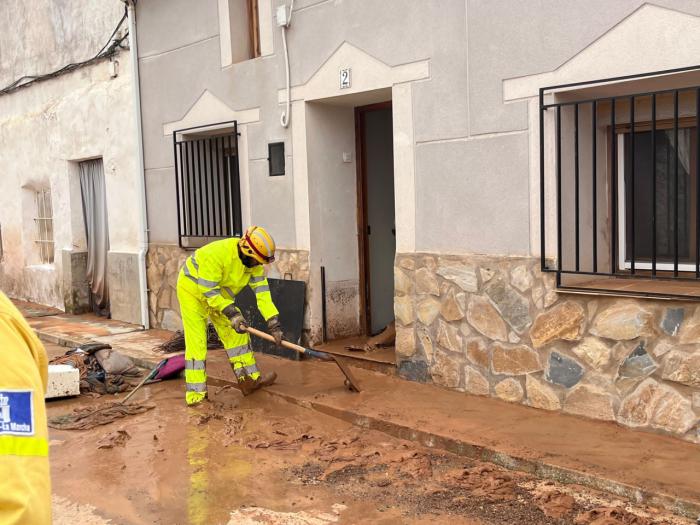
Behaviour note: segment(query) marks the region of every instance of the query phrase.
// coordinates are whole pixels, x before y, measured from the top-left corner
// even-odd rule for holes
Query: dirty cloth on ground
[[[70,350],[63,355],[52,359],[49,364],[67,364],[79,370],[80,374],[80,393],[110,394],[122,392],[128,389],[130,385],[125,378],[139,375],[140,372],[131,359],[110,349],[108,345],[101,345],[99,351],[87,345]],[[107,370],[101,365],[104,360]],[[120,373],[110,373],[114,370]]]
[[[107,424],[130,415],[141,414],[156,407],[154,405],[134,404],[122,404],[118,402],[113,402],[97,407],[84,407],[75,409],[73,413],[53,417],[48,420],[48,426],[52,428],[63,430],[85,430]]]

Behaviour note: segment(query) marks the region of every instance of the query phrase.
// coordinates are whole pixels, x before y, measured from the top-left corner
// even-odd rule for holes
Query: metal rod
[[[656,95],[652,93],[652,106],[651,110],[652,128],[651,144],[652,156],[652,276],[656,276],[657,243],[656,210],[657,208],[657,198],[656,175],[657,168],[656,165]]]
[[[629,94],[625,94],[625,96],[631,96],[640,97],[649,96],[653,94],[662,94],[671,93],[675,91],[683,92],[692,91],[700,87],[695,85],[682,88],[672,88],[654,91],[649,91],[637,92]],[[583,104],[592,102],[594,100],[603,101],[618,97],[609,96],[611,97],[600,97],[596,99],[584,99],[568,101],[563,101],[544,105],[544,109],[548,109],[560,106],[568,106],[576,104]]]
[[[320,269],[321,275],[321,284],[322,306],[322,336],[324,344],[327,340],[327,315],[326,292],[326,284],[325,267],[321,265]]]
[[[218,195],[218,182],[214,176],[214,154],[213,147],[215,139],[210,137],[207,141],[209,145],[209,165],[210,167],[209,174],[211,186],[211,205],[210,209],[212,213],[213,230],[214,236],[221,236],[220,223],[220,215],[216,201],[216,195]]]
[[[222,165],[224,180],[224,200],[226,220],[226,236],[233,236],[233,231],[231,221],[230,199],[229,160],[226,150],[227,137],[222,137]],[[230,145],[230,136],[228,136],[228,142]]]
[[[636,78],[642,78],[666,74],[697,70],[700,69],[700,65],[696,65],[694,66],[690,66],[644,73],[640,74],[636,74],[592,80],[551,86],[541,88],[541,91],[549,91],[555,89],[561,89],[563,88],[602,83],[615,82]]]
[[[225,196],[225,189],[221,187],[225,185],[221,175],[221,161],[222,155],[220,154],[219,141],[220,136],[213,138],[215,155],[214,160],[216,168],[216,172],[217,190],[218,194],[216,199],[219,211],[220,221],[220,232],[221,236],[227,236],[226,225],[226,220],[224,207],[225,203],[222,200],[222,196]]]
[[[576,258],[575,266],[576,270],[580,270],[580,214],[579,175],[579,106],[577,103],[574,108],[574,123],[575,131],[574,135],[575,149],[574,155],[575,169],[575,245],[575,260]]]
[[[546,255],[545,248],[546,248],[545,229],[545,182],[544,139],[544,120],[543,97],[543,90],[540,90],[539,97],[539,138],[540,188],[540,232],[541,268],[543,272],[546,268],[545,259]]]
[[[593,272],[597,272],[597,192],[597,102],[593,100],[592,105],[592,246]]]
[[[181,238],[182,240],[182,232],[181,213],[180,186],[180,182],[181,170],[178,169],[178,150],[176,138],[176,134],[177,133],[173,132],[173,146],[174,162],[176,185],[176,204],[177,216],[178,234],[178,238],[179,246],[182,247]]]
[[[561,154],[561,109],[557,107],[556,118],[556,151],[557,173],[557,266],[560,272],[563,267],[562,256],[563,252],[562,245],[562,185]]]
[[[611,101],[611,123],[612,145],[612,208],[611,212],[612,217],[611,222],[612,229],[611,234],[611,272],[615,274],[617,266],[617,244],[618,240],[617,235],[618,220],[617,219],[618,191],[617,148],[617,136],[615,132],[616,114],[616,98],[613,97]]]
[[[593,287],[589,288],[585,287],[561,286],[560,289],[567,291],[574,292],[593,293],[597,295],[624,296],[650,298],[677,299],[697,301],[700,301],[700,297],[698,296],[667,293],[643,292],[639,292],[618,290],[614,290],[598,288]]]
[[[235,153],[234,176],[234,192],[235,197],[234,206],[234,218],[237,234],[242,234],[242,224],[241,201],[240,179],[239,166],[238,143],[237,123],[234,128]]]
[[[674,158],[674,241],[674,277],[678,277],[679,255],[679,187],[678,158],[679,154],[678,143],[678,126],[679,108],[678,91],[676,90],[673,95],[674,111],[674,147],[675,151]]]
[[[635,98],[633,95],[630,99],[630,124],[631,122],[630,139],[631,158],[630,167],[630,191],[631,197],[630,202],[631,214],[631,236],[628,243],[631,263],[630,269],[633,275],[635,272],[635,161],[636,157],[635,148]]]
[[[231,135],[227,135],[228,149],[228,153],[226,156],[226,170],[227,192],[226,196],[227,210],[227,220],[229,224],[229,236],[232,236],[236,234],[235,229],[235,225],[233,220],[232,187],[232,176],[233,176],[231,167],[232,149],[232,144]]]
[[[201,198],[202,202],[203,213],[205,229],[204,234],[206,236],[212,235],[212,232],[209,202],[209,180],[207,169],[207,153],[206,140],[203,139],[197,142],[201,144],[202,162],[200,174],[204,182],[204,193]]]
[[[607,277],[618,279],[632,279],[647,278],[651,280],[666,281],[680,281],[697,282],[694,276],[694,271],[690,270],[686,271],[681,271],[678,277],[673,277],[672,267],[668,270],[659,270],[656,276],[640,273],[642,271],[648,272],[649,270],[641,270],[638,265],[636,274],[617,272],[613,274],[609,272],[597,272],[581,271],[577,272],[573,270],[562,270],[561,272],[551,269],[546,270],[547,272],[556,273],[563,275],[579,275],[584,276]],[[691,275],[693,277],[684,277],[683,274]]]
[[[190,208],[190,215],[189,219],[190,223],[189,228],[189,235],[193,236],[197,236],[197,228],[198,222],[196,201],[197,189],[194,164],[194,145],[192,141],[187,141],[185,144],[187,173],[189,189],[188,196],[188,204]]]

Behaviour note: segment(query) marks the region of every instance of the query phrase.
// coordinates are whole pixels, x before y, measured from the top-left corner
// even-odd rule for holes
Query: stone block
[[[436,273],[446,279],[453,282],[463,290],[467,292],[476,292],[478,289],[478,279],[476,273],[476,266],[472,264],[457,260],[440,257],[437,267]]]
[[[690,401],[671,387],[659,383],[651,378],[647,378],[628,396],[622,402],[619,410],[617,420],[624,424],[633,427],[650,427],[680,435],[684,434],[696,424],[698,419],[693,410]]]
[[[566,412],[591,418],[611,421],[615,419],[613,404],[614,402],[613,396],[600,388],[590,385],[576,385],[569,393],[566,397],[564,404],[563,409]]]
[[[480,273],[483,284],[489,281],[493,278],[495,274],[495,270],[486,267],[481,267],[480,269]]]
[[[494,374],[512,375],[523,375],[542,370],[542,366],[540,362],[539,356],[536,351],[524,345],[520,345],[509,347],[498,344],[494,344],[492,348],[492,370]]]
[[[525,292],[531,288],[533,283],[533,277],[526,265],[522,264],[523,265],[516,266],[511,272],[511,284],[521,292]]]
[[[465,317],[466,309],[466,294],[463,292],[455,293],[454,289],[450,289],[443,301],[440,311],[442,317],[448,321],[457,321],[462,319]]]
[[[466,392],[474,395],[489,396],[489,383],[485,376],[477,370],[469,366],[465,366],[464,369],[465,378],[464,387]]]
[[[440,295],[440,287],[436,275],[426,268],[421,268],[415,272],[415,291],[419,294],[428,294],[438,296]]]
[[[398,265],[402,268],[406,270],[413,271],[415,268],[415,261],[412,255],[397,255]]]
[[[417,338],[426,360],[429,364],[433,360],[434,348],[433,339],[429,331],[426,327],[420,326],[417,329]]]
[[[163,313],[162,319],[160,323],[161,327],[166,330],[175,331],[182,330],[182,321],[179,315],[175,311],[171,310],[164,310]]]
[[[632,378],[645,377],[652,374],[658,368],[657,364],[647,352],[645,348],[645,344],[642,340],[635,348],[625,359],[620,366],[618,372],[619,377],[624,378]]]
[[[404,271],[399,268],[395,268],[394,275],[394,287],[396,295],[409,295],[413,294],[414,290],[414,285],[413,281]]]
[[[400,324],[409,325],[414,321],[413,299],[409,296],[394,297],[394,311],[396,319]]]
[[[543,303],[543,299],[545,292],[544,286],[537,286],[532,289],[531,295],[533,303],[537,309],[541,309],[544,307]]]
[[[440,301],[434,297],[430,296],[417,303],[416,312],[417,317],[423,324],[427,326],[431,325],[438,315],[441,307]]]
[[[696,351],[691,353],[677,350],[673,350],[665,357],[662,373],[662,378],[666,380],[676,382],[693,387],[700,388],[700,351]]]
[[[523,398],[524,392],[520,382],[513,378],[508,378],[495,385],[494,389],[495,393],[497,397],[505,401],[512,402],[520,402]]]
[[[667,334],[673,336],[677,335],[684,318],[684,308],[665,308],[664,315],[660,325],[661,329]]]
[[[488,299],[482,296],[471,296],[467,310],[467,320],[475,329],[488,338],[497,341],[506,341],[508,329],[505,323],[498,312]]]
[[[78,369],[66,364],[60,364],[56,365],[48,365],[48,378],[47,387],[45,395],[46,400],[55,398],[80,395],[80,373]]]
[[[437,335],[437,341],[439,345],[448,350],[461,353],[463,350],[462,341],[462,337],[458,328],[440,319],[438,326]]]
[[[78,252],[70,250],[62,250],[62,271],[64,308],[66,313],[73,314],[81,314],[90,311],[90,306],[89,285],[87,279],[87,252]]]
[[[584,374],[584,370],[582,366],[574,360],[557,352],[552,352],[549,358],[545,377],[547,381],[569,388],[575,385],[580,381]]]
[[[578,357],[586,364],[595,370],[601,371],[609,365],[611,358],[611,348],[598,338],[589,336],[584,338],[581,342],[572,349],[573,353]]]
[[[559,297],[558,293],[554,290],[551,290],[546,292],[543,299],[543,306],[544,308],[548,308],[553,305],[558,301]]]
[[[398,362],[398,369],[397,369],[399,376],[405,379],[424,383],[428,381],[429,379],[428,365],[423,361],[415,361],[403,360]]]
[[[396,332],[395,345],[396,353],[403,358],[407,358],[414,355],[416,351],[415,330],[413,327],[406,327],[396,326]]]
[[[550,310],[539,315],[535,320],[529,332],[533,344],[535,348],[540,348],[553,341],[558,340],[566,340],[571,341],[580,339],[583,333],[585,321],[585,313],[582,307],[577,303],[571,301],[567,301],[558,305]]]
[[[509,285],[505,281],[501,276],[493,279],[485,288],[485,292],[491,300],[505,321],[519,333],[522,333],[532,322],[529,311],[529,301],[521,295]]]
[[[679,330],[680,342],[683,344],[696,344],[700,343],[700,307],[695,309],[692,317],[687,320]]]
[[[516,344],[520,342],[520,337],[515,332],[511,330],[508,335],[508,342],[513,343],[511,344]]]
[[[553,411],[561,409],[561,403],[555,391],[549,386],[530,375],[526,376],[526,390],[528,399],[527,404],[532,407]]]
[[[490,366],[490,350],[480,338],[471,338],[466,343],[466,351],[467,359],[472,363],[488,370]]]
[[[652,323],[654,314],[635,303],[625,303],[621,302],[609,307],[598,314],[589,333],[597,336],[619,341],[633,339],[644,336],[648,336],[653,334]]]
[[[437,268],[437,264],[434,256],[426,255],[421,257],[420,264],[421,262],[421,267],[427,268],[430,272],[435,272]]]
[[[460,359],[441,351],[436,351],[434,355],[434,361],[430,368],[430,372],[433,382],[438,385],[449,388],[456,388],[460,386],[461,376],[463,364]]]

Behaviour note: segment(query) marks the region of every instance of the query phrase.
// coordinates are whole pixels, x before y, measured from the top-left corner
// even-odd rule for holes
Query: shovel
[[[280,345],[286,348],[324,361],[332,361],[336,363],[345,377],[344,385],[351,391],[356,392],[360,392],[359,384],[348,367],[340,360],[333,355],[294,344],[283,339]],[[250,334],[270,342],[275,342],[274,337],[266,333],[251,327],[245,327],[245,330]]]

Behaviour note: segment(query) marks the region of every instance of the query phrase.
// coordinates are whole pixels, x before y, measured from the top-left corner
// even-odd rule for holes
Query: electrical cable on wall
[[[128,37],[128,32],[116,40],[114,37],[127,19],[126,11],[105,44],[93,57],[83,61],[66,65],[55,71],[41,75],[26,75],[21,77],[0,90],[0,96],[7,94],[30,85],[34,83],[58,76],[89,65],[106,58],[110,58],[115,55],[118,49],[126,49],[121,45]]]
[[[282,38],[285,62],[286,82],[286,109],[282,114],[280,120],[282,127],[287,128],[289,124],[291,107],[290,80],[290,71],[289,58],[286,35],[286,31],[291,22],[294,5],[294,0],[291,0],[288,16],[286,22],[282,27]]]

